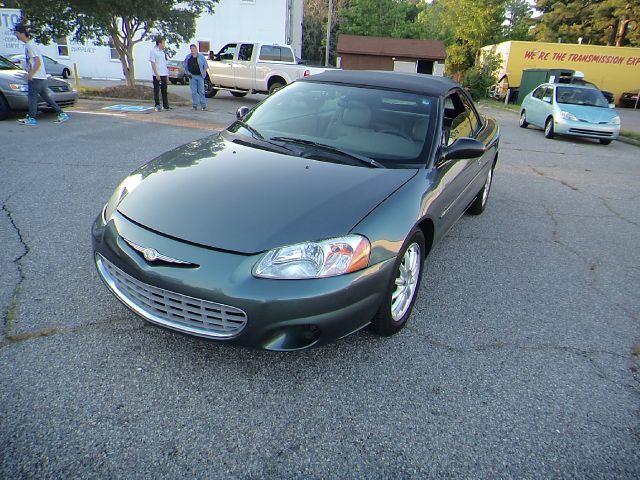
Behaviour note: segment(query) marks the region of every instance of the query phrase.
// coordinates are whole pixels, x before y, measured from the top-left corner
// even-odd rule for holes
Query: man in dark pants
[[[156,36],[155,47],[151,50],[149,59],[151,63],[153,75],[153,85],[155,106],[155,110],[159,111],[171,109],[168,102],[167,89],[168,72],[166,54],[164,50],[165,48],[165,39],[161,36]],[[161,90],[162,98],[162,106],[160,105],[159,96]]]
[[[66,122],[69,118],[49,95],[47,90],[48,86],[47,76],[41,54],[38,46],[30,37],[25,26],[21,24],[17,24],[14,29],[14,33],[17,39],[25,44],[25,56],[28,85],[28,102],[29,114],[23,119],[17,120],[20,124],[33,126],[37,124],[36,117],[38,100],[40,96],[56,112],[57,116],[56,123]]]

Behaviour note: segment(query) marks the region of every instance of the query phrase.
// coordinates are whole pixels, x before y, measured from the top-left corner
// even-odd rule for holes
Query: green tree
[[[447,74],[461,81],[465,71],[469,69],[476,63],[476,59],[481,47],[503,40],[503,24],[506,17],[506,0],[435,0],[429,5],[424,5],[418,16],[418,21],[421,25],[423,34],[427,37],[443,40],[447,47],[447,55],[446,64]]]
[[[526,0],[508,0],[506,6],[506,18],[503,27],[503,35],[505,40],[523,41],[534,40],[530,31],[534,24],[533,16],[533,10],[530,3]]]
[[[180,42],[188,41],[194,36],[196,19],[203,13],[213,14],[215,7],[219,0],[18,0],[25,19],[38,41],[47,44],[51,39],[69,36],[80,42],[90,40],[99,45],[110,45],[118,52],[124,75],[128,85],[133,86],[135,82],[135,73],[133,49],[136,44],[158,34],[166,37],[168,43],[178,46]]]
[[[348,5],[340,10],[340,33],[356,35],[379,37],[410,38],[417,38],[418,34],[415,23],[419,10],[418,1],[404,0],[349,0]]]
[[[322,64],[324,60],[326,45],[326,34],[328,10],[328,0],[305,0],[304,4],[303,27],[303,48],[302,53],[303,59],[311,63]],[[330,56],[330,63],[335,62],[336,54],[337,39],[340,29],[340,20],[339,12],[347,5],[349,0],[333,0],[333,7],[331,25]]]
[[[640,46],[640,2],[624,0],[571,0],[567,1],[549,0],[538,0],[535,7],[542,12],[537,22],[534,33],[537,40],[555,42],[559,40],[568,43],[588,43],[601,45],[632,46]]]

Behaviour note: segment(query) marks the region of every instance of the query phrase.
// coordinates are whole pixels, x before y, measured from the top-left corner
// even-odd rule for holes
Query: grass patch
[[[511,111],[519,114],[520,107],[519,105],[508,103],[510,104],[504,104],[504,102],[491,99],[487,98],[488,99],[482,99],[476,102],[478,104],[482,106],[499,109],[507,111]]]
[[[87,97],[131,100],[143,102],[149,102],[153,103],[154,99],[153,94],[153,88],[145,85],[135,85],[131,87],[127,85],[116,85],[118,86],[105,87],[101,88],[81,86],[78,89],[81,96]],[[174,94],[169,91],[168,96],[170,104],[184,105],[189,104],[188,100],[178,95]]]
[[[623,131],[620,132],[620,135],[625,137],[640,141],[640,133],[628,131],[623,130]]]

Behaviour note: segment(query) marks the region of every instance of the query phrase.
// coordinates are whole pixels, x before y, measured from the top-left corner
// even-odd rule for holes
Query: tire
[[[189,83],[189,77],[186,75],[184,75],[180,81],[180,84],[183,85],[188,85]]]
[[[553,139],[554,137],[554,122],[553,117],[549,117],[546,121],[545,123],[545,127],[544,131],[545,137],[549,139]]]
[[[371,329],[376,333],[383,336],[390,336],[401,330],[406,324],[411,314],[418,292],[422,276],[422,271],[426,254],[425,249],[425,239],[421,230],[417,228],[411,232],[400,251],[394,265],[393,275],[386,290],[382,303],[371,324]]]
[[[169,79],[171,84],[174,85],[176,85],[178,81],[177,79],[171,78]]]
[[[603,145],[608,145],[613,141],[610,139],[599,139],[600,143]]]
[[[528,123],[526,120],[526,111],[524,110],[523,109],[520,115],[519,124],[520,128],[527,128],[529,124]]]
[[[70,70],[65,68],[62,72],[62,78],[67,79],[70,77]]]
[[[214,88],[214,87],[209,78],[208,75],[205,78],[205,97],[207,98],[211,98],[215,96],[218,92],[218,90]]]
[[[248,92],[239,92],[231,91],[231,94],[235,97],[240,97],[238,98],[244,97],[246,96]]]
[[[4,120],[8,117],[11,110],[10,109],[8,103],[2,94],[0,92],[0,121]]]
[[[492,165],[489,171],[484,185],[477,195],[474,200],[467,209],[467,213],[473,215],[480,215],[485,209],[488,202],[488,199],[492,183],[493,173],[494,169],[494,165]]]
[[[279,82],[273,82],[269,87],[269,92],[268,90],[269,95],[270,95],[283,88],[284,88],[285,85],[283,83]]]

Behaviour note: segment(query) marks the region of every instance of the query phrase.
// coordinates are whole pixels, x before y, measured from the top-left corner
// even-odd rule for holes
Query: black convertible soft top
[[[347,70],[333,69],[301,79],[298,81],[313,82],[334,83],[403,90],[431,96],[443,96],[453,88],[460,87],[458,83],[448,78],[424,74],[386,71],[354,70]]]

